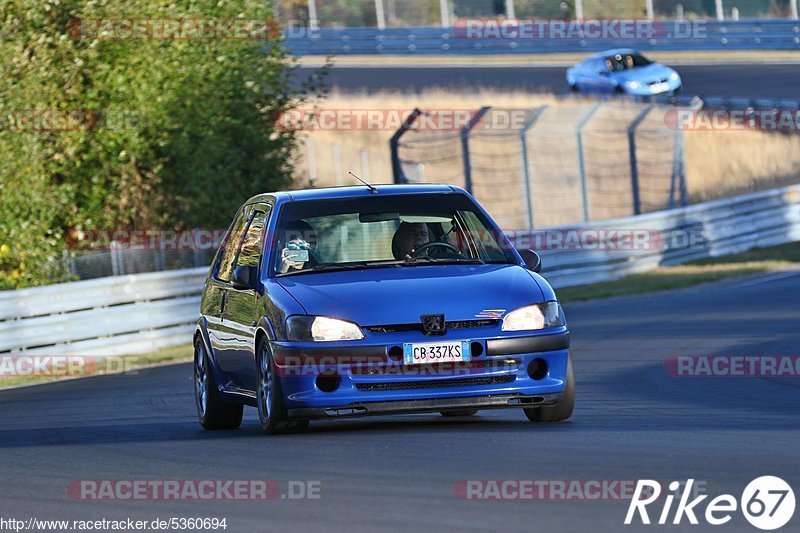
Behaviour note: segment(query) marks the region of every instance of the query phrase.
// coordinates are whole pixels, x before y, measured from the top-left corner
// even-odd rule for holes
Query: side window
[[[249,211],[242,210],[239,214],[229,233],[224,243],[217,271],[216,278],[221,281],[230,281],[232,274],[233,266],[249,217]]]
[[[261,211],[256,211],[245,235],[241,247],[236,264],[238,266],[248,266],[257,267],[259,266],[262,249],[262,245],[267,216],[265,212]]]

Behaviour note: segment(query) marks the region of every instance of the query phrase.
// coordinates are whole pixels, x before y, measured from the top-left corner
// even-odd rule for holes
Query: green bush
[[[166,3],[143,0],[5,0],[0,7],[0,290],[60,281],[67,275],[52,266],[82,231],[104,229],[143,229],[195,227],[226,227],[235,211],[248,196],[288,186],[291,182],[290,156],[295,148],[295,134],[277,129],[273,123],[280,112],[299,104],[304,94],[289,88],[291,62],[276,39],[116,39],[93,36],[87,29],[91,19],[271,19],[270,2],[259,0],[188,0]],[[78,127],[52,128],[45,117],[72,116]],[[32,109],[45,121],[42,125],[21,122]]]

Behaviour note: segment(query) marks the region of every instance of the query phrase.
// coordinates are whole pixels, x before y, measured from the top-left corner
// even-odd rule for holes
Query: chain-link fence
[[[581,102],[523,110],[484,108],[474,113],[468,125],[448,131],[431,131],[413,126],[419,119],[409,120],[409,128],[395,136],[393,147],[395,181],[448,183],[462,186],[476,196],[504,229],[509,230],[561,225],[634,215],[686,204],[685,155],[682,130],[670,128],[665,118],[669,108],[653,105],[622,102]]]

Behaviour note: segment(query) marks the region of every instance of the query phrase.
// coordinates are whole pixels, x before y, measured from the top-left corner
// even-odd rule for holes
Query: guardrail
[[[657,31],[642,38],[637,34],[630,38],[599,37],[585,38],[512,38],[501,36],[486,38],[472,38],[456,28],[414,27],[381,29],[371,28],[327,28],[286,32],[284,44],[294,55],[465,55],[588,52],[620,47],[650,50],[800,50],[800,22],[786,19],[749,19],[737,21],[654,21],[656,29],[687,25],[686,36],[678,35],[672,30]]]
[[[15,291],[0,292],[0,353],[19,353],[72,355],[115,355],[149,352],[165,346],[190,343],[194,323],[199,315],[199,296],[207,268],[107,278]],[[557,288],[612,280],[629,274],[646,271],[661,265],[673,265],[696,259],[723,255],[800,240],[800,185],[788,187],[644,215],[543,230],[565,235],[573,231],[582,238],[616,230],[646,232],[652,245],[640,249],[540,250],[545,267],[543,274]],[[532,235],[518,232],[511,239],[517,242]]]
[[[191,342],[194,323],[199,316],[199,296],[208,268],[193,269],[105,278],[13,291],[0,292],[0,353],[42,353],[64,355],[86,355],[109,356],[153,351],[165,346]]]
[[[546,232],[554,232],[568,241],[571,237],[569,232],[576,232],[571,238],[603,240],[603,235],[615,231],[643,233],[646,238],[641,249],[614,250],[610,249],[583,250],[565,249],[540,251],[545,269],[544,274],[555,287],[567,287],[614,280],[630,274],[645,272],[660,266],[670,266],[694,260],[738,253],[752,249],[800,241],[800,184],[788,187],[632,217],[557,228],[547,228]],[[517,234],[516,239],[524,238],[526,234]]]

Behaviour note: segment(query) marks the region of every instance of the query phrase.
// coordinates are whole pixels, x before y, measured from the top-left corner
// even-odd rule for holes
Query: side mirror
[[[528,249],[529,250],[522,250],[519,252],[526,265],[528,269],[536,273],[541,272],[542,268],[542,262],[541,258],[538,253],[532,250]]]
[[[237,266],[233,272],[232,281],[233,288],[239,290],[251,290],[256,288],[257,284],[258,271],[257,267],[249,266]]]

